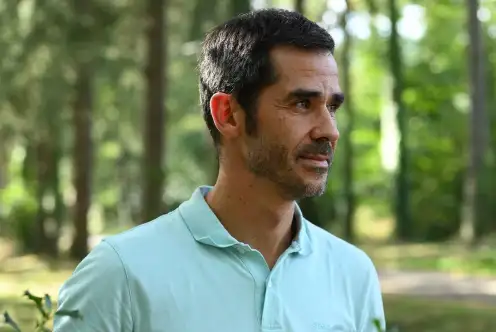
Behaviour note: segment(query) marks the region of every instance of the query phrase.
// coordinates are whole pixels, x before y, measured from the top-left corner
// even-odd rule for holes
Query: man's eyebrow
[[[345,98],[345,97],[344,93],[340,92],[338,93],[333,93],[331,99],[332,103],[339,105],[340,105],[344,102]]]
[[[289,101],[297,99],[305,99],[318,98],[323,96],[322,92],[318,90],[306,89],[299,88],[288,93],[287,97],[284,100]],[[341,92],[337,92],[332,94],[331,99],[331,103],[339,105],[343,103],[345,99],[345,94]]]
[[[322,96],[322,92],[321,91],[308,89],[299,88],[289,92],[285,99],[286,100],[288,101],[296,99],[304,99],[317,98]]]

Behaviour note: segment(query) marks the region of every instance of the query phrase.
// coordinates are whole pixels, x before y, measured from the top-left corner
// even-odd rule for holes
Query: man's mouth
[[[307,154],[300,157],[305,163],[311,164],[315,167],[328,168],[330,164],[330,158],[328,155],[320,154]]]

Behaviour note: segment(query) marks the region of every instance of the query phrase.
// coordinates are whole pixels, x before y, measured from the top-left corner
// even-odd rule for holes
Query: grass
[[[400,332],[479,332],[496,331],[496,321],[495,308],[472,303],[464,303],[403,297],[401,296],[387,296],[384,298],[385,304],[385,309],[389,327],[398,326]],[[0,310],[7,309],[18,322],[23,330],[29,332],[34,330],[34,322],[33,315],[35,311],[33,306],[24,300],[14,299],[0,298]],[[4,329],[0,328],[0,331],[9,331],[8,329]]]
[[[42,260],[33,255],[20,257],[7,259],[0,261],[0,298],[16,298],[22,295],[25,290],[29,290],[33,293],[42,295],[48,293],[53,296],[57,294],[62,282],[68,278],[76,265],[70,262],[57,262]]]
[[[386,296],[384,299],[387,318],[389,327],[398,326],[400,332],[479,332],[496,331],[496,308],[489,306],[473,303],[466,303],[416,298],[412,298],[400,296]]]
[[[71,274],[76,265],[73,262],[44,260],[34,255],[27,255],[20,257],[0,257],[0,314],[7,311],[20,326],[22,330],[28,332],[35,331],[36,316],[37,312],[32,302],[20,296],[27,290],[38,296],[43,296],[47,293],[55,300],[61,285]],[[0,323],[0,332],[9,331],[13,331],[9,327],[1,327]]]
[[[426,244],[384,245],[364,245],[359,246],[369,254],[378,268],[381,269],[387,268],[391,269],[410,270],[437,271],[448,272],[454,274],[476,275],[483,276],[496,276],[496,248],[488,246],[470,250],[465,247],[458,244]]]
[[[386,244],[392,238],[394,229],[394,220],[390,218],[378,218],[370,208],[362,207],[357,210],[356,221],[356,231],[360,244],[358,245],[369,254],[379,269],[383,268],[406,270],[438,271],[456,274],[487,276],[496,276],[496,237],[489,237],[485,239],[483,244],[476,248],[470,249],[460,243],[410,244]]]

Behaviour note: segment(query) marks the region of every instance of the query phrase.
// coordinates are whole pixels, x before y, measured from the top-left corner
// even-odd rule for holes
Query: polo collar
[[[210,186],[199,186],[193,193],[190,199],[181,204],[178,209],[180,214],[192,235],[198,242],[216,247],[223,248],[239,245],[245,245],[232,237],[215,215],[205,200],[205,195],[213,188]],[[300,208],[296,204],[295,215],[296,221],[298,224],[298,230],[295,238],[290,247],[291,251],[304,255],[308,255],[311,251],[311,242],[308,233],[308,221],[303,218]]]
[[[179,206],[179,212],[196,241],[205,244],[221,248],[229,247],[241,243],[231,236],[218,219],[206,202],[204,196],[213,188],[209,186],[201,186],[194,191],[190,199],[186,201]]]
[[[309,221],[304,218],[301,210],[299,206],[295,202],[295,217],[298,227],[297,234],[291,246],[294,247],[297,252],[303,255],[309,255],[312,251],[312,244],[311,239],[309,235]]]

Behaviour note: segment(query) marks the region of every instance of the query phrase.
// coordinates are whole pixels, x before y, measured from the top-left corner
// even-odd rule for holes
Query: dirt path
[[[458,276],[440,272],[422,272],[385,270],[387,271],[379,271],[379,275],[381,282],[381,286],[384,294],[405,295],[428,297],[432,296],[438,298],[468,301],[481,302],[489,304],[496,305],[496,278],[491,278],[467,276]]]

